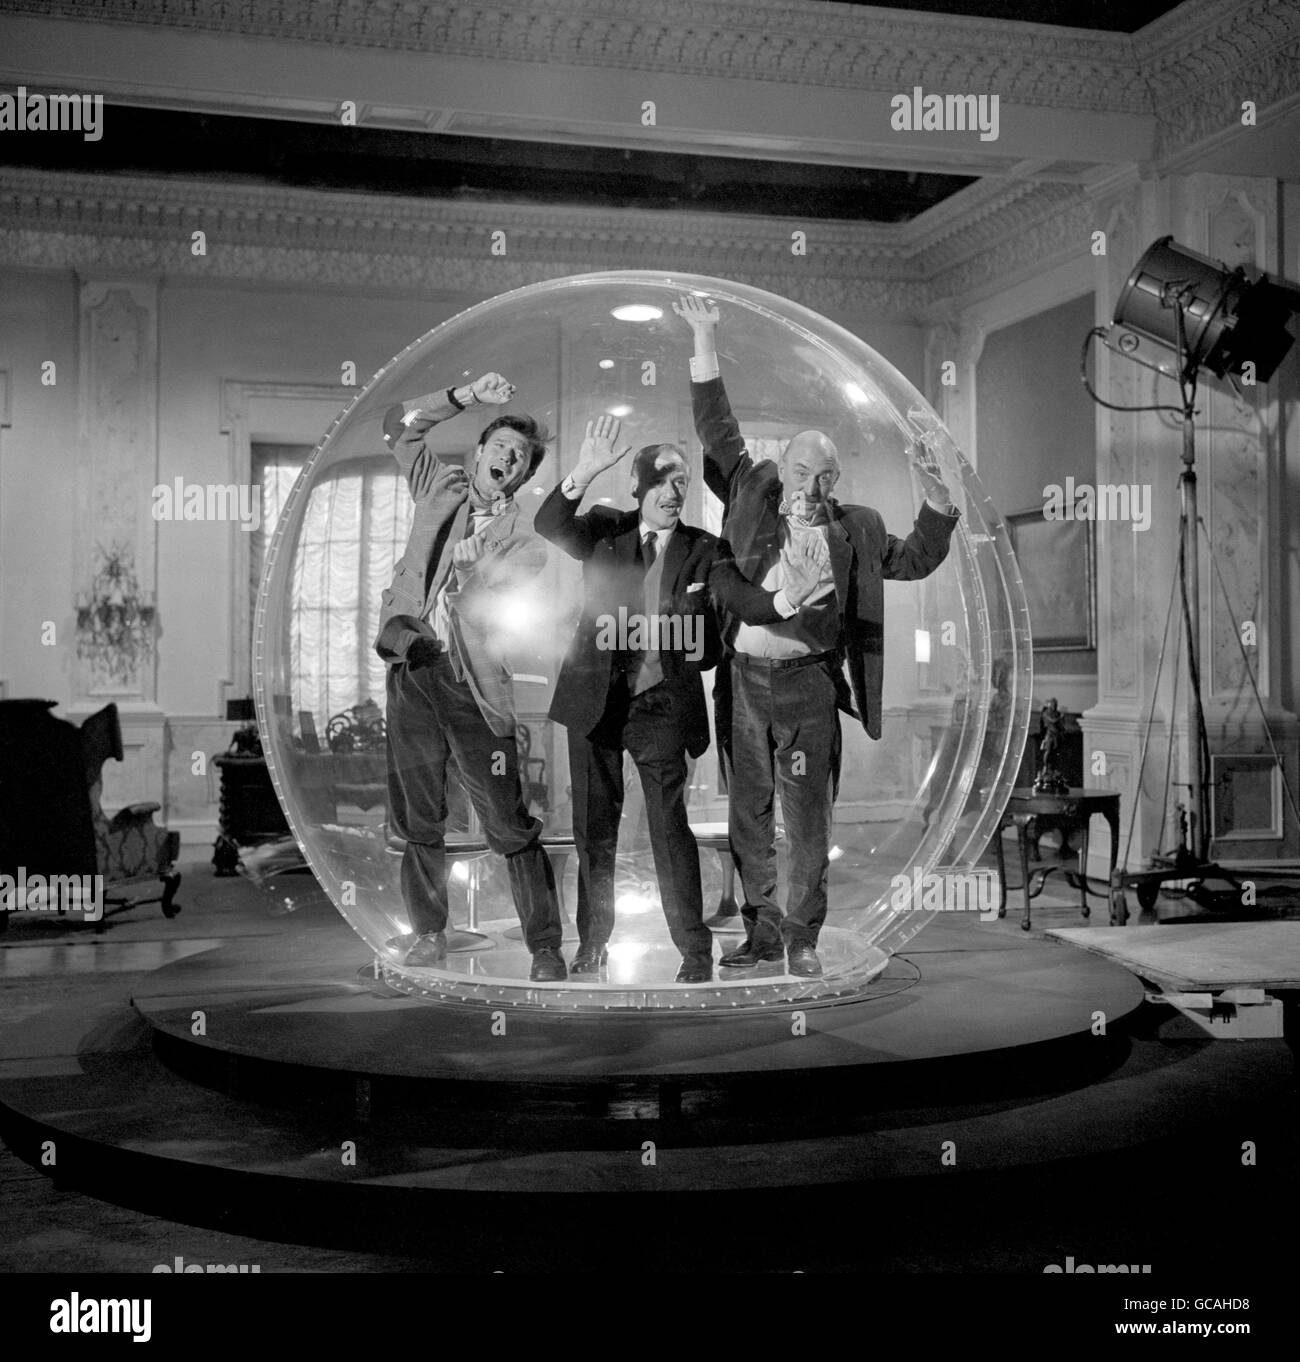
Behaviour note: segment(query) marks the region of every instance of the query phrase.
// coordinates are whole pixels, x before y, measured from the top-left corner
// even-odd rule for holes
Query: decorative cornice
[[[927,293],[932,307],[958,299],[967,302],[1076,257],[1090,253],[1090,234],[1096,226],[1096,208],[1091,198],[1081,191],[1063,186],[1041,186],[1033,195],[1020,198],[995,213],[990,213],[979,225],[980,246],[974,250],[937,252],[927,260]]]
[[[0,0],[0,11],[41,17],[275,38],[295,42],[513,61],[784,83],[817,88],[899,92],[918,84],[945,92],[997,92],[1004,103],[1064,110],[1155,115],[1158,132],[1157,158],[1172,156],[1211,135],[1240,125],[1240,100],[1252,97],[1260,109],[1295,95],[1300,55],[1300,9],[1295,0],[1189,0],[1132,35],[1017,22],[793,0],[662,0],[649,8],[639,0],[246,0]]]
[[[1157,119],[1157,158],[1162,158],[1225,129],[1240,126],[1242,100],[1251,99],[1260,111],[1300,93],[1300,4],[1295,0],[1242,0],[1230,5],[1218,0],[1188,0],[1177,9],[1144,28],[1134,37],[1136,56],[1150,92]]]
[[[603,269],[683,270],[733,279],[788,296],[828,314],[869,312],[894,320],[919,320],[931,306],[1016,273],[1055,263],[1068,250],[1085,250],[1093,214],[1090,201],[1077,187],[982,181],[911,224],[886,225],[696,214],[460,203],[192,181],[10,169],[0,187],[0,265],[153,274],[169,280],[218,279],[398,292],[463,293],[485,297],[548,278]],[[807,255],[793,256],[791,232],[807,231]],[[491,232],[506,230],[506,255],[491,255]],[[191,233],[203,230],[207,254],[192,255]]]
[[[788,252],[790,233],[798,228],[816,236],[823,258],[859,258],[865,249],[881,257],[902,256],[897,228],[887,225],[741,215],[467,202],[374,194],[226,184],[207,180],[121,175],[108,176],[7,167],[0,193],[0,220],[26,223],[34,213],[53,225],[70,226],[86,221],[101,231],[117,229],[131,236],[182,243],[188,254],[190,232],[202,227],[211,241],[234,242],[280,240],[324,249],[353,246],[360,238],[386,252],[400,249],[480,252],[489,233],[502,229],[540,252],[574,240],[598,252],[606,240],[650,250],[728,252],[736,250]]]
[[[997,91],[1006,102],[1107,112],[1150,112],[1150,105],[1129,35],[978,18],[791,0],[660,0],[648,8],[642,0],[503,0],[412,4],[404,0],[151,0],[4,0],[5,9],[43,16],[216,31],[320,43],[526,62],[648,71],[891,92],[910,89],[918,82],[947,91]]]

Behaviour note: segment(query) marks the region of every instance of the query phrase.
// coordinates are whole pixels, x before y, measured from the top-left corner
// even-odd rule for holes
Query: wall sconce
[[[135,678],[141,663],[153,653],[157,625],[155,592],[141,590],[134,571],[133,554],[126,544],[114,543],[106,550],[101,546],[95,546],[100,561],[89,592],[78,592],[75,599],[79,658],[88,661],[96,671],[112,680],[129,683]]]

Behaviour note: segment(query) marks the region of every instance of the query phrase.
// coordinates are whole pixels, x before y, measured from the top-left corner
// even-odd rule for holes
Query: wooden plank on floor
[[[1274,990],[1300,988],[1300,921],[1269,921],[1254,923],[1197,923],[1166,926],[1103,928],[1064,928],[1049,930],[1045,935],[1109,958],[1144,977],[1188,991],[1214,991],[1231,987],[1254,987]]]

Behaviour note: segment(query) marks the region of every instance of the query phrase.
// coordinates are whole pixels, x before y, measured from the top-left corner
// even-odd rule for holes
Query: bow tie
[[[829,518],[827,505],[823,503],[818,504],[814,509],[813,514],[807,517],[794,514],[793,503],[786,499],[782,499],[779,506],[779,514],[797,527],[808,528],[828,523]]]
[[[469,491],[469,500],[471,508],[473,514],[499,515],[514,505],[513,496],[506,497],[493,501],[483,497],[475,486],[471,483]]]

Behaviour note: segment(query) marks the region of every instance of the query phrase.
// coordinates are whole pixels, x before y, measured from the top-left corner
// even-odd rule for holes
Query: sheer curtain
[[[414,508],[401,477],[388,458],[364,458],[342,463],[312,489],[293,560],[290,638],[294,711],[309,710],[323,734],[329,718],[369,698],[384,706],[384,665],[373,649],[382,594],[406,543]],[[254,601],[268,548],[290,489],[311,452],[306,446],[253,445],[253,476],[262,488],[263,519],[250,547],[251,587]]]

